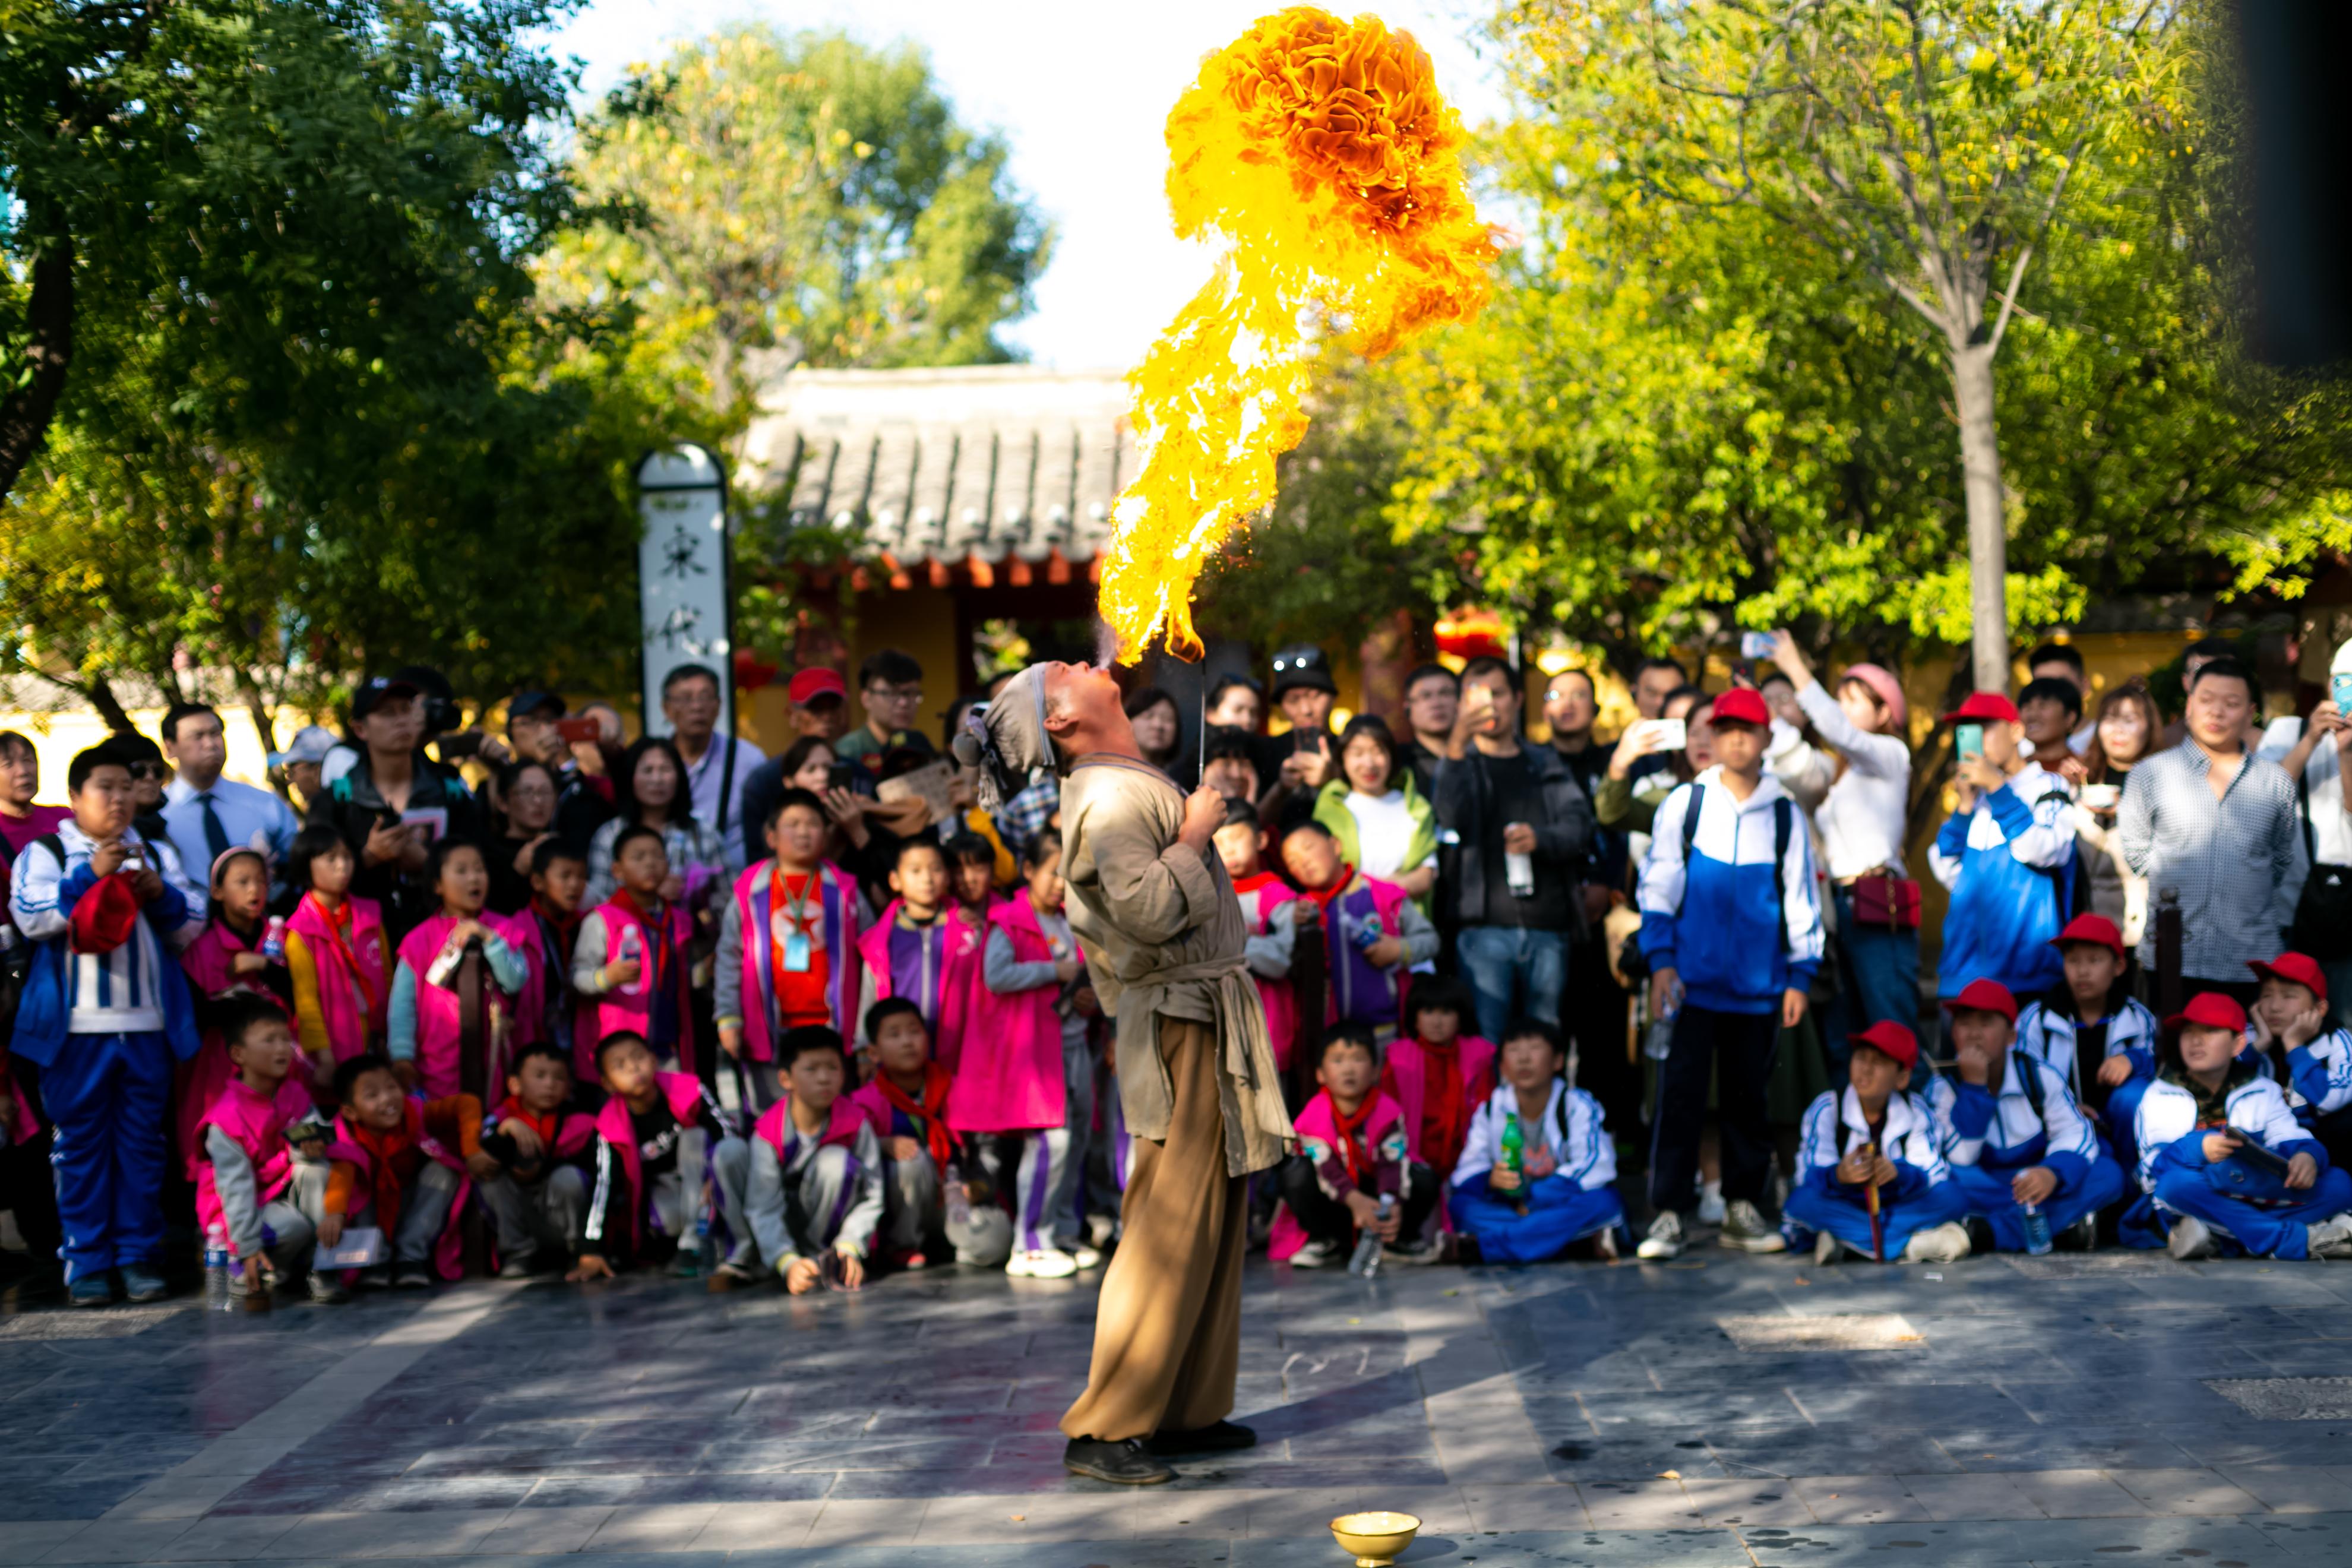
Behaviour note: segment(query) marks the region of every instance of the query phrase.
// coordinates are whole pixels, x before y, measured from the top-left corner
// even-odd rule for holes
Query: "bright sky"
[[[584,92],[597,98],[632,64],[659,58],[669,43],[739,21],[763,20],[781,28],[838,27],[877,44],[908,38],[928,48],[935,72],[965,123],[999,130],[1010,144],[1012,178],[1055,226],[1053,260],[1035,292],[1036,311],[1005,334],[1040,364],[1066,369],[1128,368],[1205,278],[1209,265],[1198,249],[1173,239],[1160,185],[1165,173],[1164,118],[1206,53],[1223,47],[1278,0],[1191,0],[1170,5],[1134,0],[597,0],[555,36],[556,51],[585,61]],[[1473,123],[1501,113],[1502,91],[1471,41],[1472,23],[1487,9],[1476,0],[1383,0],[1375,14],[1416,36],[1435,61],[1440,86]]]

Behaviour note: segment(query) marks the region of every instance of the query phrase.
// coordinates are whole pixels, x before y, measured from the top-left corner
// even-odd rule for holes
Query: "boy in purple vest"
[[[1427,1166],[1407,1161],[1404,1114],[1395,1101],[1377,1089],[1381,1064],[1370,1027],[1361,1023],[1341,1023],[1324,1032],[1316,1076],[1320,1089],[1295,1120],[1302,1152],[1286,1158],[1279,1168],[1279,1181],[1287,1213],[1278,1216],[1269,1255],[1301,1268],[1321,1268],[1343,1260],[1363,1233],[1377,1235],[1385,1246],[1418,1235],[1439,1194],[1439,1183]]]
[[[1308,818],[1290,826],[1281,841],[1284,864],[1302,893],[1291,910],[1301,930],[1321,929],[1327,944],[1327,1021],[1361,1023],[1370,1026],[1380,1043],[1394,1037],[1400,1019],[1400,1005],[1406,971],[1431,962],[1438,952],[1439,933],[1400,887],[1362,874],[1343,859],[1337,840],[1324,825]]]

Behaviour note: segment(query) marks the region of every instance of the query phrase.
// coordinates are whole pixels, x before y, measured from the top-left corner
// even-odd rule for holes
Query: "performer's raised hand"
[[[1193,792],[1187,799],[1178,837],[1180,842],[1200,853],[1206,854],[1212,849],[1215,832],[1223,825],[1227,806],[1225,796],[1214,787],[1203,785]]]

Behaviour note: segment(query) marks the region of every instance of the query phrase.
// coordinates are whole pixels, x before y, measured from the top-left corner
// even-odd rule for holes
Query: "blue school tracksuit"
[[[2068,816],[2074,791],[2063,778],[2030,763],[2001,787],[1979,796],[1972,811],[1947,818],[1930,854],[1931,870],[1950,891],[1937,969],[1939,996],[1949,998],[1977,978],[1992,978],[2019,996],[2036,994],[2063,980],[2063,955],[2051,942],[2069,919],[2076,839]]]
[[[1948,1076],[1932,1079],[1924,1096],[1936,1121],[1939,1145],[1971,1215],[1985,1219],[2000,1251],[2025,1251],[2024,1207],[2012,1195],[2011,1180],[2028,1169],[2045,1166],[2057,1179],[2057,1187],[2038,1207],[2053,1232],[2060,1231],[2126,1195],[2124,1176],[2078,1105],[2061,1071],[2019,1047],[2011,1047],[1998,1091]]]
[[[98,879],[89,868],[94,843],[70,820],[19,854],[15,862],[9,906],[17,928],[34,945],[10,1047],[40,1068],[43,1106],[56,1127],[52,1152],[68,1282],[123,1266],[160,1268],[164,1249],[161,1198],[167,1161],[167,1108],[176,1061],[194,1058],[200,1044],[188,988],[174,954],[204,929],[203,901],[179,874],[176,858],[159,855],[131,833],[125,837],[163,877],[163,893],[144,908],[128,940],[109,953],[75,953],[69,950],[70,914]]]
[[[2131,1079],[2109,1089],[2095,1119],[2119,1171],[2127,1173],[2137,1166],[2137,1152],[2134,1126],[2139,1102],[2155,1073],[2155,1051],[2161,1037],[2161,1025],[2152,1011],[2134,998],[2122,997],[2098,1026],[2104,1033],[2102,1059],[2123,1055],[2131,1063]],[[2077,1045],[2081,1025],[2074,999],[2063,982],[2026,1006],[2016,1022],[2017,1047],[2064,1075],[2078,1104],[2086,1108],[2097,1087],[2084,1078]]]
[[[2279,1085],[2254,1073],[2242,1058],[2232,1063],[2224,1105],[2227,1127],[2284,1158],[2308,1152],[2320,1168],[2317,1179],[2308,1190],[2287,1189],[2279,1176],[2235,1156],[2208,1163],[2201,1139],[2219,1126],[2199,1122],[2197,1096],[2165,1072],[2157,1076],[2141,1100],[2137,1131],[2140,1148],[2139,1185],[2153,1202],[2135,1205],[2121,1229],[2126,1244],[2143,1247],[2163,1246],[2175,1215],[2191,1215],[2248,1253],[2290,1260],[2308,1258],[2307,1226],[2352,1208],[2352,1175],[2330,1164],[2326,1150],[2295,1119]]]
[[[1613,1142],[1604,1128],[1602,1109],[1592,1096],[1555,1078],[1546,1111],[1533,1121],[1520,1118],[1526,1154],[1547,1149],[1557,1163],[1551,1173],[1528,1182],[1515,1194],[1502,1194],[1489,1186],[1488,1175],[1500,1161],[1501,1139],[1508,1117],[1519,1110],[1517,1089],[1505,1083],[1473,1114],[1462,1154],[1452,1173],[1448,1209],[1455,1225],[1477,1242],[1482,1259],[1488,1262],[1538,1262],[1556,1258],[1578,1239],[1623,1225],[1622,1206],[1613,1185],[1616,1174]],[[1528,1207],[1523,1215],[1517,1206],[1523,1198]]]
[[[2352,1030],[2338,1028],[2326,1032],[2287,1054],[2289,1104],[2297,1120],[2305,1125],[2352,1104]]]
[[[1829,1231],[1860,1255],[1870,1257],[1872,1238],[1864,1189],[1838,1180],[1835,1169],[1851,1147],[1872,1141],[1856,1090],[1850,1087],[1818,1096],[1805,1114],[1799,1152],[1797,1176],[1784,1206],[1783,1233],[1792,1250],[1811,1249],[1819,1232]],[[1881,1132],[1882,1150],[1896,1167],[1896,1181],[1880,1189],[1883,1261],[1897,1261],[1914,1234],[1964,1218],[1968,1204],[1940,1152],[1933,1115],[1916,1094],[1890,1095]]]

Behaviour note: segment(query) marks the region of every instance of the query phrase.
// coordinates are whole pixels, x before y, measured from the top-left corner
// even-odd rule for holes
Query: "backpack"
[[[1785,956],[1790,949],[1786,927],[1785,888],[1786,861],[1793,839],[1794,804],[1784,795],[1774,801],[1775,847],[1773,861],[1775,875],[1773,879],[1776,930],[1781,953]],[[1682,850],[1685,868],[1689,864],[1704,805],[1705,787],[1695,782],[1690,785],[1691,800],[1682,823]]]

